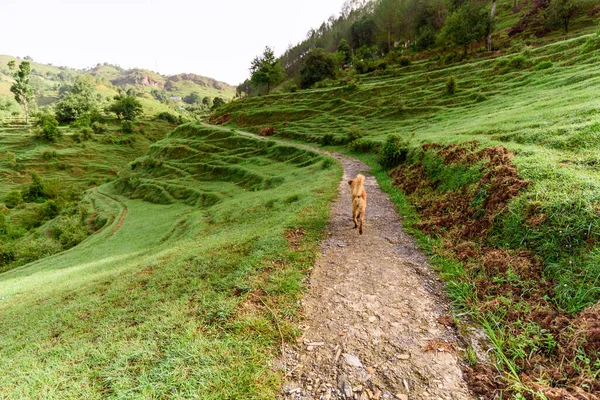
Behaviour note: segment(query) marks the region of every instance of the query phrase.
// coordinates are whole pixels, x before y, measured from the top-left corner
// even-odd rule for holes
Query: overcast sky
[[[310,28],[316,28],[332,14],[339,15],[344,0],[213,0],[17,0],[0,0],[1,19],[0,28],[0,53],[21,57],[30,56],[37,62],[81,68],[107,62],[127,68],[137,67],[149,69],[166,75],[188,72],[211,77],[235,85],[247,78],[250,61],[268,45],[273,46],[278,56],[291,44],[295,44],[304,39]]]

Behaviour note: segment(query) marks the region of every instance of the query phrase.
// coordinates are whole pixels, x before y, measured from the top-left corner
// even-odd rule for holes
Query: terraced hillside
[[[133,162],[128,172],[120,172],[117,181],[87,191],[86,197],[111,217],[103,229],[68,251],[0,274],[0,326],[4,327],[0,341],[1,395],[11,398],[192,398],[200,394],[203,399],[242,398],[271,399],[278,390],[281,374],[269,366],[284,339],[293,339],[298,299],[302,290],[301,280],[317,254],[317,242],[328,219],[329,202],[335,194],[341,172],[339,166],[327,158],[309,151],[260,141],[194,124],[185,124],[151,146],[146,154]]]
[[[374,165],[381,184],[390,192],[405,215],[405,225],[413,230],[447,282],[447,289],[455,301],[457,312],[466,313],[485,327],[496,353],[490,364],[477,359],[473,348],[466,351],[473,391],[492,399],[498,391],[512,396],[590,399],[600,391],[597,378],[600,374],[598,310],[600,269],[600,214],[600,175],[597,167],[600,156],[599,58],[600,34],[578,37],[487,59],[443,66],[443,58],[417,61],[406,67],[391,67],[365,75],[346,75],[342,80],[326,82],[322,88],[235,101],[220,109],[212,120],[279,137],[331,146],[358,156]],[[381,167],[376,161],[383,155],[402,163],[392,171]]]

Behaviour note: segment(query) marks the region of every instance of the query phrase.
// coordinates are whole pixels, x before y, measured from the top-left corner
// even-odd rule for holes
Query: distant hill
[[[144,69],[126,69],[106,63],[100,64],[91,69],[81,70],[66,67],[38,63],[30,59],[32,66],[32,83],[36,96],[36,101],[39,106],[51,104],[59,99],[59,90],[62,85],[72,80],[75,76],[83,74],[96,78],[99,92],[109,94],[119,88],[125,90],[132,89],[137,92],[148,93],[147,97],[153,96],[156,100],[165,102],[174,99],[178,101],[193,93],[197,93],[201,98],[208,97],[212,100],[216,97],[220,97],[228,101],[235,96],[235,87],[223,82],[191,73],[184,73],[170,76],[166,76]],[[12,96],[10,89],[13,81],[12,74],[8,67],[8,61],[15,60],[17,64],[21,61],[12,55],[0,55],[0,101],[10,100]]]
[[[206,96],[213,98],[218,96],[230,100],[235,94],[235,87],[223,82],[210,78],[191,73],[185,73],[169,76],[161,75],[155,72],[144,69],[132,69],[126,70],[114,65],[106,64],[98,65],[85,73],[95,77],[108,80],[114,85],[122,88],[135,87],[138,91],[150,92],[154,89],[163,90],[171,96],[184,97],[196,92],[202,97]]]

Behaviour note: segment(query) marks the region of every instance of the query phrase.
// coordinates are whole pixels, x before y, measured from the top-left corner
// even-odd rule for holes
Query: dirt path
[[[340,184],[338,197],[333,206],[332,215],[326,238],[321,245],[323,251],[310,278],[308,294],[303,302],[305,317],[304,335],[296,346],[287,346],[284,362],[288,377],[280,398],[290,399],[471,399],[455,354],[451,349],[460,346],[452,330],[441,323],[447,310],[440,284],[411,238],[402,232],[402,225],[393,204],[379,187],[374,177],[368,175],[365,186],[368,196],[364,235],[360,236],[353,228],[348,180],[360,172],[368,170],[368,166],[352,158],[334,155],[344,166],[344,178]]]
[[[321,244],[322,252],[308,281],[308,293],[303,302],[304,320],[303,335],[296,345],[287,345],[282,361],[287,376],[279,399],[307,400],[312,399],[428,399],[473,399],[463,379],[455,350],[461,346],[452,328],[445,326],[448,307],[439,281],[412,239],[402,231],[402,223],[388,195],[380,189],[376,179],[368,174],[365,185],[368,196],[364,235],[359,235],[351,219],[351,206],[348,180],[371,168],[355,159],[337,154],[332,154],[344,167],[344,176],[339,188],[339,196],[334,203],[326,238]],[[236,130],[236,132],[261,139],[265,138]]]

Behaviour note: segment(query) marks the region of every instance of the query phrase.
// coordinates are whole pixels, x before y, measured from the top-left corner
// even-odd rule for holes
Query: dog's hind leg
[[[361,213],[359,217],[359,234],[362,235],[363,233],[363,229],[364,213]]]
[[[356,228],[358,227],[358,223],[357,219],[359,212],[359,208],[355,205],[357,204],[353,203],[352,216],[354,224],[354,228]]]

